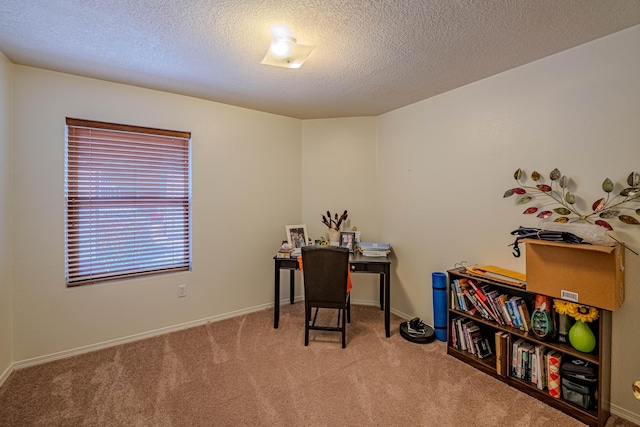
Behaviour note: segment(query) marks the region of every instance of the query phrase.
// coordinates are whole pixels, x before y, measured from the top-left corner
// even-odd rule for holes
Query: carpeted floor
[[[282,305],[279,330],[273,329],[273,311],[267,310],[25,369],[14,372],[0,390],[0,426],[425,426],[584,426],[580,422],[506,385],[447,355],[445,343],[413,344],[401,338],[398,332],[399,318],[392,316],[392,337],[384,338],[383,312],[375,307],[353,305],[352,323],[348,325],[346,350],[340,348],[340,333],[312,332],[310,346],[304,347],[303,304]],[[635,425],[612,416],[607,427],[630,427]]]

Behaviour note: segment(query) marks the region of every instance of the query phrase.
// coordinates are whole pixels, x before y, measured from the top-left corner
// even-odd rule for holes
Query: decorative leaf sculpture
[[[517,182],[518,181],[522,178],[523,173],[521,169],[517,169],[514,174],[514,178]]]
[[[617,217],[619,218],[618,219],[627,224],[635,225],[639,225],[640,223],[636,218],[626,215],[621,215]]]
[[[562,176],[561,180],[560,178],[559,186],[564,189],[568,187],[569,181],[568,183],[569,179],[565,176]]]
[[[601,220],[597,220],[596,219],[595,224],[603,227],[611,231],[613,230],[613,229],[609,223],[605,221]]]
[[[571,211],[569,209],[562,207],[557,208],[553,209],[553,211],[561,215],[567,215],[571,214]]]
[[[575,204],[576,200],[576,198],[574,194],[570,192],[567,192],[565,196],[565,200],[567,203],[571,205]]]
[[[605,205],[605,200],[606,199],[602,198],[593,203],[592,208],[593,211],[596,212],[601,212]]]
[[[534,181],[534,185],[525,185],[526,177],[523,169],[519,168],[513,174],[517,186],[506,191],[502,197],[506,198],[516,194],[521,196],[516,203],[522,205],[533,202],[545,201],[545,203],[530,207],[524,210],[523,214],[532,214],[537,213],[537,217],[543,219],[551,219],[555,222],[563,223],[574,222],[585,222],[598,225],[612,232],[614,227],[606,220],[616,219],[627,225],[640,225],[640,207],[629,205],[640,203],[640,173],[634,171],[629,174],[626,181],[627,187],[620,190],[619,195],[614,195],[615,185],[611,179],[607,178],[602,182],[602,189],[605,195],[591,204],[591,212],[581,212],[576,205],[577,199],[576,195],[568,189],[572,181],[560,172],[558,168],[554,168],[550,173],[548,182],[543,175],[536,171],[531,172],[530,178]],[[555,204],[559,206],[542,210],[541,208]]]
[[[521,198],[520,198],[518,202],[518,204],[524,204],[529,203],[532,199],[532,197],[530,196],[525,196]]]

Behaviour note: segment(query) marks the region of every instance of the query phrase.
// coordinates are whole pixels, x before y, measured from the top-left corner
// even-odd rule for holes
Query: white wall
[[[302,163],[303,176],[302,183],[302,217],[310,235],[314,240],[320,237],[328,238],[327,227],[322,224],[322,216],[329,210],[333,215],[336,211],[341,215],[344,210],[348,210],[349,215],[345,224],[341,227],[342,231],[350,231],[355,225],[360,231],[362,241],[376,241],[378,237],[376,189],[377,182],[376,163],[377,159],[375,117],[308,120],[303,122]],[[352,277],[354,285],[351,298],[354,303],[374,304],[379,303],[379,295],[378,276],[358,274]]]
[[[20,361],[212,317],[273,304],[273,255],[285,235],[285,225],[301,221],[301,124],[299,120],[224,105],[197,99],[15,65],[14,150],[14,285],[13,289],[14,361]],[[193,271],[71,288],[66,288],[64,278],[64,129],[66,116],[79,118],[192,132]],[[187,298],[177,298],[179,284],[187,284]]]
[[[397,259],[392,277],[392,307],[432,320],[431,272],[448,270],[463,259],[470,264],[495,264],[524,272],[524,258],[515,260],[508,245],[514,241],[509,233],[520,225],[540,225],[539,220],[522,215],[523,207],[515,205],[515,199],[502,199],[504,191],[514,186],[513,174],[517,167],[547,175],[555,167],[573,179],[574,192],[589,205],[603,195],[601,185],[606,176],[622,186],[631,171],[640,171],[640,25],[632,28],[384,115],[378,121],[379,226],[381,239],[392,242]],[[613,343],[612,402],[614,411],[640,422],[640,404],[631,393],[631,381],[640,378],[640,339],[640,257],[627,252],[626,273],[626,303],[613,315]],[[618,236],[636,251],[640,251],[640,230],[621,227]]]
[[[12,312],[11,299],[11,186],[11,112],[12,90],[12,65],[2,53],[0,53],[0,386],[8,374],[12,361],[12,327],[11,316]]]

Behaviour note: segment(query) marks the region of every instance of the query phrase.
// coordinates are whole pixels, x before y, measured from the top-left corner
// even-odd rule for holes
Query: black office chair
[[[308,346],[309,338],[309,330],[315,330],[334,331],[342,333],[342,348],[346,348],[346,322],[350,322],[350,300],[347,288],[348,283],[349,251],[347,247],[325,246],[305,246],[301,248],[302,255],[305,301],[305,346]],[[315,325],[319,308],[338,309],[338,320],[336,326],[327,326]],[[316,308],[312,321],[311,314],[313,308]]]

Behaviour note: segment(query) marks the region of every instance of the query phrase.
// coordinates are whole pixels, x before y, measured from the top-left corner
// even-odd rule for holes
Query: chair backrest
[[[305,246],[301,248],[302,256],[305,300],[317,303],[334,303],[337,305],[344,305],[347,295],[347,283],[349,263],[349,251],[347,247],[325,246]]]

